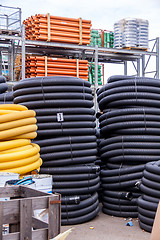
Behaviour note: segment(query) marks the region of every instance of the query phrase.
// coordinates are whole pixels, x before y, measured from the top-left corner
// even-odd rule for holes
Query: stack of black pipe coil
[[[5,77],[1,76],[0,77],[0,94],[1,94],[5,93],[8,89],[8,85],[7,85]]]
[[[0,94],[0,104],[13,104],[13,92],[6,92],[2,94]]]
[[[99,166],[100,167],[100,171],[105,168],[105,164],[101,159],[100,154],[100,150],[99,146],[101,141],[100,134],[100,132],[99,127],[96,132],[97,140],[97,158],[95,162],[95,164]],[[97,192],[98,192],[99,200],[99,202],[102,202],[102,185],[100,180],[100,186]]]
[[[142,172],[146,163],[150,161],[155,161],[160,159],[160,109],[160,81],[157,79],[121,76],[113,76],[108,79],[108,83],[101,88],[97,93],[98,97],[99,108],[103,112],[99,118],[101,137],[102,138],[100,145],[101,158],[106,164],[106,169],[101,171],[101,179],[103,191],[103,212],[116,216],[127,217],[138,217],[137,200],[141,193],[139,189],[140,181],[142,177]]]
[[[8,84],[6,82],[6,78],[2,76],[0,76],[0,104],[12,104],[13,102],[13,92],[6,92],[8,89]]]
[[[142,196],[138,198],[138,215],[140,227],[145,230],[149,232],[151,232],[154,221],[155,216],[158,205],[160,198],[160,161],[155,161],[157,162],[151,162],[146,164],[145,169],[143,173],[142,183],[140,186],[140,188],[142,192]]]
[[[40,152],[43,163],[40,173],[47,173],[53,175],[53,191],[58,192],[62,194],[62,225],[75,224],[87,221],[96,216],[99,210],[97,190],[100,184],[99,173],[101,167],[93,165],[96,159],[97,149],[95,126],[95,119],[93,107],[93,100],[92,93],[89,82],[81,79],[70,77],[44,77],[42,78],[33,78],[24,80],[18,83],[14,87],[14,103],[22,104],[36,111],[37,124],[38,128],[37,135],[38,133],[37,139],[34,140],[41,148]]]

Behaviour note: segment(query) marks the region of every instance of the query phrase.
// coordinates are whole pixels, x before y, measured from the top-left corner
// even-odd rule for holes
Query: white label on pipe
[[[59,122],[63,122],[64,120],[63,113],[57,113],[57,121]]]

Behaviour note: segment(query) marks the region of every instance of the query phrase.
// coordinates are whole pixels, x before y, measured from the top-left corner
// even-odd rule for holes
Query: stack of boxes
[[[114,40],[114,34],[115,33],[111,32],[104,31],[104,47],[107,48],[113,48]]]
[[[110,31],[102,30],[96,30],[92,29],[91,32],[91,41],[90,46],[93,46],[98,45],[98,47],[113,48],[114,40],[114,33]]]
[[[91,63],[89,65],[89,80],[88,80],[91,84],[95,84],[95,65]],[[98,85],[102,85],[103,84],[102,81],[102,65],[98,65]]]
[[[96,30],[92,29],[91,32],[91,41],[90,46],[93,46],[98,45],[98,47],[102,47],[101,32],[98,30]]]

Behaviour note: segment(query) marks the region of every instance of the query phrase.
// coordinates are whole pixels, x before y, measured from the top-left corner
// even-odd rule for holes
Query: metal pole
[[[140,77],[140,59],[137,59],[137,77]]]
[[[0,50],[0,75],[2,75],[2,54]]]
[[[14,79],[14,40],[12,40],[11,47],[11,80],[13,83]]]
[[[145,55],[142,55],[142,77],[145,77]]]
[[[25,79],[25,26],[26,25],[22,24],[22,79]]]
[[[160,79],[159,78],[159,63],[160,65],[159,58],[159,37],[157,37],[156,40],[156,55],[157,53],[156,58],[156,78]]]
[[[20,8],[19,11],[19,31],[21,27],[21,15],[22,13]]]
[[[124,61],[124,75],[127,75],[127,61]]]
[[[9,21],[8,16],[7,14],[6,21],[6,25],[8,31],[8,29]]]
[[[11,46],[9,46],[8,51],[8,72],[9,80],[11,80]]]
[[[94,59],[95,65],[95,80],[94,93],[95,107],[95,111],[97,114],[98,110],[97,96],[96,92],[98,88],[98,45],[96,45],[95,48],[95,54],[94,58],[96,59]]]

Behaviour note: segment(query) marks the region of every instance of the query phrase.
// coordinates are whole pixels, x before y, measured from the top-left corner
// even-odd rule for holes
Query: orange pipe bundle
[[[38,40],[55,42],[68,43],[84,45],[90,44],[91,38],[91,21],[89,20],[84,20],[80,18],[78,19],[62,17],[52,16],[49,14],[44,15],[42,14],[37,14],[34,16],[32,16],[22,22],[25,24],[26,28],[26,39],[31,40]]]
[[[67,76],[78,77],[88,81],[88,61],[86,60],[72,59],[54,58],[41,56],[29,56],[27,57],[26,58],[26,78],[34,77],[47,76]]]

